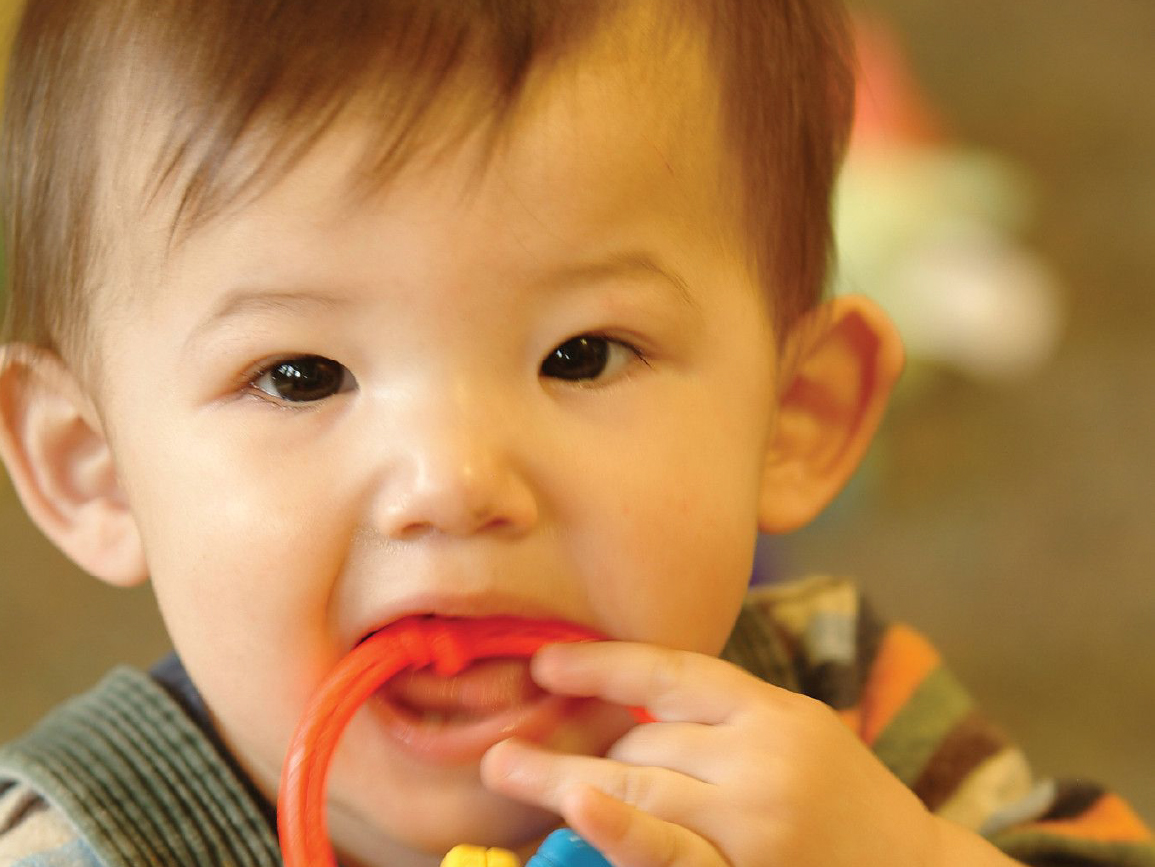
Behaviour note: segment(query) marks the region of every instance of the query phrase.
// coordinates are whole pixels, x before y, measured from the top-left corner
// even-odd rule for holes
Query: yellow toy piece
[[[462,844],[454,847],[445,857],[441,863],[441,867],[521,867],[518,859],[513,853],[504,849]]]

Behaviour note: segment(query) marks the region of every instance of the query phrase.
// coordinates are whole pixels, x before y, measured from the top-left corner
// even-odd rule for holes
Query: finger
[[[531,744],[510,739],[497,744],[486,753],[481,762],[482,781],[490,789],[504,795],[561,814],[566,797],[579,787],[590,786],[638,808],[672,822],[691,822],[701,813],[711,797],[714,787],[680,773],[661,768],[639,767],[600,758],[559,753]]]
[[[616,867],[725,867],[728,863],[711,843],[686,827],[660,819],[589,786],[581,786],[571,792],[564,801],[561,815],[572,829],[598,850]]]
[[[605,758],[624,764],[667,769],[710,784],[721,784],[733,776],[736,763],[746,766],[749,749],[749,734],[735,727],[708,726],[696,723],[671,722],[646,724],[634,727],[609,748]]]
[[[645,707],[658,721],[676,720],[714,725],[727,722],[750,706],[767,685],[730,663],[701,654],[637,643],[608,641],[578,644],[550,645],[537,652],[531,663],[534,680],[545,690],[558,694],[585,697],[597,697],[619,705]]]

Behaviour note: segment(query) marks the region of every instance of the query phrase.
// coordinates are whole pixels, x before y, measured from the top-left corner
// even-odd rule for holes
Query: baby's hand
[[[728,663],[704,655],[618,641],[545,647],[533,660],[533,677],[544,688],[557,694],[600,698],[619,705],[645,707],[657,721],[633,728],[602,758],[568,755],[513,740],[496,745],[486,755],[481,769],[486,786],[507,796],[554,811],[618,867],[764,867],[769,864],[796,867],[923,867],[940,863],[940,823],[853,735],[826,705],[767,684]]]

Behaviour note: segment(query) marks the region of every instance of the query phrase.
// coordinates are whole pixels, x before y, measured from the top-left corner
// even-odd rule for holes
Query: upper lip
[[[509,616],[540,620],[562,620],[597,630],[597,624],[575,619],[572,615],[539,601],[516,596],[490,593],[461,595],[428,593],[399,598],[374,611],[357,630],[349,647],[359,643],[386,626],[407,616],[426,615],[449,617],[474,617]]]

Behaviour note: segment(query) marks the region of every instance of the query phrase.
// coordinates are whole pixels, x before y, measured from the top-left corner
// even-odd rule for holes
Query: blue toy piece
[[[613,867],[610,863],[593,847],[582,838],[568,829],[560,829],[550,834],[543,842],[534,856],[530,858],[524,867]]]

